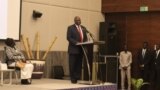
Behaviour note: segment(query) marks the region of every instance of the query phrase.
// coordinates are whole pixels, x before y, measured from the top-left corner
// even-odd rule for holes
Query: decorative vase
[[[34,66],[34,69],[32,75],[32,79],[41,79],[43,76],[45,64],[45,60],[31,60],[31,62]]]

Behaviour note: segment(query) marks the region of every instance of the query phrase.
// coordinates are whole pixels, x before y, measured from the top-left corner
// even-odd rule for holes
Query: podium
[[[93,49],[94,45],[104,44],[106,42],[102,41],[89,41],[85,42],[79,43],[76,45],[81,45],[84,55],[87,67],[89,80],[87,81],[83,81],[80,83],[90,85],[96,84],[94,83],[93,82],[91,79],[91,77],[92,73],[91,75],[92,71],[93,57]]]

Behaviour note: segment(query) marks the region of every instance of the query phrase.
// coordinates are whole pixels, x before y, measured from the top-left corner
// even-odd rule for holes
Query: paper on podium
[[[93,44],[97,45],[100,44],[105,44],[105,41],[87,41],[85,42],[78,43],[75,45],[80,45]]]
[[[91,41],[87,41],[85,42],[78,43],[75,45],[81,45],[92,44],[95,42]]]
[[[105,44],[105,41],[94,41],[95,46],[96,45],[101,44]]]

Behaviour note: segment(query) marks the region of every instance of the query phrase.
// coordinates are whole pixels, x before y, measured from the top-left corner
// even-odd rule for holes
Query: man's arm
[[[120,52],[119,63],[120,61],[120,67],[124,67],[125,65],[123,63],[123,54],[124,53]]]
[[[129,60],[127,65],[125,66],[128,67],[131,65],[132,61],[132,54],[133,53],[129,52],[129,59],[127,60]]]
[[[76,39],[74,38],[73,34],[73,30],[71,26],[69,26],[67,30],[67,40],[71,43],[75,45],[78,43]]]
[[[15,54],[16,53],[14,50],[13,51],[11,47],[6,47],[6,53],[8,58],[11,60],[21,60],[24,59],[24,56],[21,56],[20,54],[19,55]],[[15,52],[15,53],[14,52]]]

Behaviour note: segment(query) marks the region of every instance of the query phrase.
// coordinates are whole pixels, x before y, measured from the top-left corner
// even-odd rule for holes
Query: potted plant
[[[143,85],[148,84],[150,84],[148,82],[144,82],[142,78],[138,78],[138,79],[133,78],[131,79],[131,83],[133,86],[134,90],[140,90]]]

